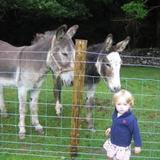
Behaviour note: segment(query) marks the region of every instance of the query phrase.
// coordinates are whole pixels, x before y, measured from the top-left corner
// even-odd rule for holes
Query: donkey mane
[[[51,40],[53,35],[55,34],[55,31],[46,31],[43,33],[36,33],[32,41],[31,42],[32,46],[33,45],[38,42],[44,41],[44,39],[45,39],[49,40],[47,39]]]

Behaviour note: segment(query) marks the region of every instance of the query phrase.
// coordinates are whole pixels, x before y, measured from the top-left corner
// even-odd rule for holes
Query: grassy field
[[[72,92],[72,87],[64,87],[62,95],[63,107],[64,107],[62,116],[58,118],[55,113],[52,87],[53,85],[52,77],[49,75],[44,84],[40,95],[39,104],[39,114],[40,122],[44,127],[45,135],[39,135],[35,132],[33,127],[31,126],[29,110],[28,109],[26,120],[26,129],[27,131],[25,140],[19,140],[18,135],[18,107],[17,92],[15,88],[5,88],[5,103],[9,113],[9,118],[4,118],[0,117],[0,159],[5,160],[35,160],[39,159],[54,160],[69,159],[70,155],[70,132]],[[160,159],[160,105],[159,101],[160,97],[160,69],[139,67],[122,67],[121,76],[122,87],[131,91],[135,98],[135,102],[134,111],[138,119],[141,131],[143,143],[143,148],[142,153],[138,156],[133,155],[132,159],[140,160],[141,159],[145,160]],[[114,107],[111,104],[111,99],[112,95],[106,87],[102,80],[97,87],[95,101],[94,116],[94,122],[96,129],[95,133],[88,131],[85,119],[85,108],[81,107],[81,121],[79,143],[79,154],[77,159],[82,159],[101,160],[105,159],[105,153],[102,148],[102,145],[106,138],[104,135],[105,128],[111,124],[111,115]]]

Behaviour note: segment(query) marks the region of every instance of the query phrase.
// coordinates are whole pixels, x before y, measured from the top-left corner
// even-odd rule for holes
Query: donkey
[[[72,81],[73,77],[73,69],[74,65],[73,63],[75,55],[75,47],[72,38],[78,29],[78,25],[73,26],[67,30],[67,25],[63,25],[57,29],[58,30],[45,32],[43,37],[38,40],[33,44],[29,46],[16,47],[4,41],[0,41],[0,110],[2,115],[6,115],[7,113],[4,103],[3,94],[3,86],[14,86],[18,88],[19,110],[19,138],[21,139],[25,138],[26,129],[25,128],[25,118],[26,108],[27,94],[30,90],[30,96],[31,102],[30,100],[31,122],[35,129],[38,133],[43,134],[43,126],[39,123],[38,114],[38,108],[37,103],[40,91],[39,88],[41,87],[45,77],[46,77],[48,71],[51,69],[56,77],[60,77],[67,85]]]
[[[113,44],[113,39],[112,34],[109,34],[103,44],[94,45],[88,48],[88,51],[86,57],[86,65],[85,78],[86,98],[86,105],[87,112],[86,119],[88,123],[88,128],[92,130],[93,131],[95,131],[93,122],[92,117],[92,113],[94,102],[94,97],[96,88],[96,84],[100,81],[100,77],[101,78],[108,84],[109,88],[112,92],[116,92],[121,89],[120,76],[120,69],[122,61],[121,60],[119,53],[123,51],[126,47],[129,42],[130,38],[128,37],[115,45],[111,45]],[[54,87],[54,95],[56,103],[55,107],[57,115],[60,115],[62,107],[61,100],[61,88],[63,84],[61,80],[60,82],[60,77],[57,77]]]

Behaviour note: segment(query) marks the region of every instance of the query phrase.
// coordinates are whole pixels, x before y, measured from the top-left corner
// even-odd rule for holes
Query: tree
[[[86,17],[84,16],[88,17],[89,16],[89,12],[84,3],[82,2],[84,1],[76,0],[36,0],[0,0],[0,9],[1,17],[5,15],[8,11],[13,10],[20,10],[37,13],[38,15],[41,14],[46,15],[57,18],[68,18],[81,17],[79,16]]]
[[[0,0],[0,19],[1,31],[0,35],[4,36],[6,39],[10,38],[15,42],[14,36],[10,36],[11,33],[15,34],[20,32],[27,35],[30,33],[32,34],[37,31],[42,31],[51,27],[52,29],[60,24],[65,23],[69,24],[76,23],[80,24],[81,26],[79,31],[83,30],[82,32],[91,37],[93,44],[95,39],[102,40],[106,34],[111,32],[120,39],[124,34],[130,35],[132,37],[132,41],[133,47],[137,47],[137,43],[140,48],[140,44],[147,46],[156,42],[160,45],[160,14],[158,11],[160,1],[144,0]],[[149,40],[147,44],[145,39]],[[155,39],[155,34],[157,36]],[[142,42],[145,41],[145,43]]]
[[[125,4],[121,7],[124,12],[129,16],[135,19],[141,20],[142,19],[143,19],[147,16],[149,11],[148,12],[147,6],[146,6],[144,1],[142,0],[134,0],[132,1],[131,1]]]
[[[159,37],[160,33],[159,28],[160,24],[159,15],[158,9],[160,8],[160,2],[156,1],[148,0],[128,0],[128,2],[123,4],[123,5],[121,8],[124,12],[126,16],[123,20],[123,22],[126,22],[126,26],[125,28],[127,33],[129,33],[132,37],[133,47],[140,45],[141,46],[142,45],[146,46],[146,47],[150,45],[150,47],[155,45],[158,41],[159,47],[160,45],[160,39]],[[144,30],[148,30],[148,32],[144,32]],[[145,44],[144,42],[145,40]]]

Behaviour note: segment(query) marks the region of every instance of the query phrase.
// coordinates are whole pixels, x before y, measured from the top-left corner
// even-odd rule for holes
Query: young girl
[[[133,138],[135,147],[134,148],[135,155],[141,152],[141,144],[142,146],[141,139],[139,129],[136,118],[131,110],[131,109],[134,104],[134,99],[132,95],[129,91],[125,90],[120,90],[119,92],[115,93],[112,100],[115,107],[115,110],[112,116],[112,126],[105,131],[106,136],[110,135],[110,139],[106,140],[107,141],[103,144],[103,148],[106,150],[107,154],[108,160],[129,160],[131,155],[131,141],[133,136]]]

